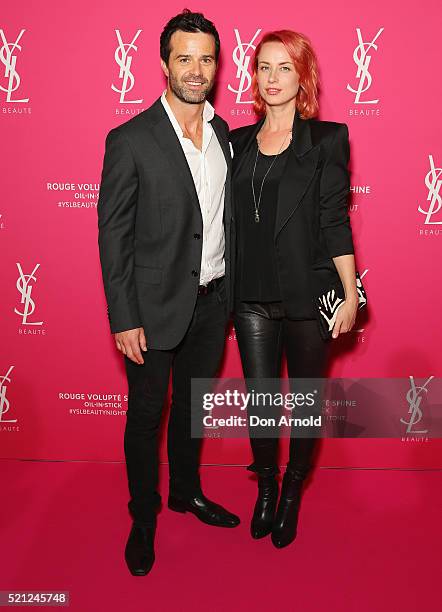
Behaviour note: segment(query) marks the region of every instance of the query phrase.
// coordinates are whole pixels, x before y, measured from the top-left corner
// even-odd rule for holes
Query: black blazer
[[[143,326],[146,334],[148,346],[155,349],[170,349],[177,345],[183,337],[191,319],[197,298],[201,261],[203,225],[199,202],[190,169],[178,138],[159,98],[150,108],[109,132],[107,137],[98,204],[99,250],[111,332],[117,332]],[[211,122],[224,154],[227,164],[224,217],[226,284],[228,302],[231,306],[230,276],[231,224],[231,157],[228,138],[228,125],[216,114]]]
[[[348,199],[350,186],[348,169],[349,155],[348,129],[346,124],[311,119],[303,120],[296,111],[293,126],[293,136],[287,161],[279,187],[274,238],[280,287],[287,316],[294,319],[319,317],[314,302],[316,294],[313,273],[315,268],[324,266],[330,270],[330,281],[336,281],[337,270],[331,258],[354,253],[352,234],[348,212]],[[230,139],[234,150],[233,165],[233,190],[234,210],[239,206],[234,193],[235,178],[242,172],[242,163],[248,150],[254,143],[256,136],[264,121],[262,118],[258,123],[230,131]],[[238,235],[237,254],[240,264],[242,253],[242,244]]]

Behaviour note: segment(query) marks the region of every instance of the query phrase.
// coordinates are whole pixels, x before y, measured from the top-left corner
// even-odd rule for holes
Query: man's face
[[[215,38],[210,34],[198,32],[192,33],[181,31],[175,31],[171,37],[170,42],[170,53],[168,65],[161,59],[162,68],[169,81],[169,87],[180,100],[192,104],[198,104],[204,101],[212,88],[214,83],[216,69],[215,52]]]

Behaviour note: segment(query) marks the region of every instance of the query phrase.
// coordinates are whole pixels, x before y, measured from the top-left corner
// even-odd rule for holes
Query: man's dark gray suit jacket
[[[113,333],[139,327],[144,327],[148,347],[163,350],[172,349],[182,340],[191,321],[197,297],[201,262],[203,225],[199,202],[190,169],[178,138],[159,97],[150,108],[109,132],[107,136],[98,205],[99,251],[110,326]],[[234,235],[231,202],[231,160],[227,123],[216,114],[211,122],[227,162],[224,216],[226,285],[228,310],[233,308],[232,273],[234,269],[233,252]]]

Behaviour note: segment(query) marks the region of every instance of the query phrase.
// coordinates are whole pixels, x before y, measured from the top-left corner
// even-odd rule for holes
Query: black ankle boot
[[[271,533],[276,508],[279,489],[276,475],[280,472],[277,466],[265,467],[257,467],[254,463],[246,469],[257,474],[258,482],[258,496],[255,505],[250,527],[251,534],[254,539],[260,539]]]
[[[279,489],[277,480],[275,475],[262,475],[258,474],[258,496],[255,505],[251,523],[251,534],[254,539],[259,539],[264,537],[271,533],[276,509]]]
[[[273,525],[271,538],[275,547],[280,548],[287,546],[294,540],[296,536],[299,510],[301,498],[301,492],[305,476],[300,472],[287,468],[283,478],[280,498],[275,519]]]

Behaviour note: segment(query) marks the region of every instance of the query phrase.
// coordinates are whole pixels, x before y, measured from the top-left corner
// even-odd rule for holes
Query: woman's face
[[[263,44],[258,57],[257,73],[256,73],[259,92],[266,104],[270,106],[275,106],[284,105],[292,101],[294,102],[299,89],[299,76],[295,69],[294,65],[283,43],[279,42],[268,42]]]

